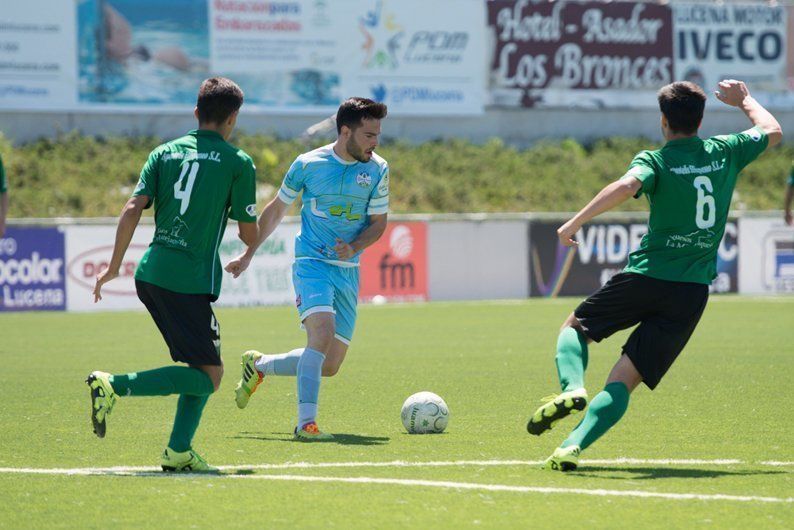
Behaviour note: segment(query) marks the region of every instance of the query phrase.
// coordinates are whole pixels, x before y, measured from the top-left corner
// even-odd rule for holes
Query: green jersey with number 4
[[[154,201],[155,213],[155,234],[136,271],[135,278],[179,293],[196,294],[210,294],[215,300],[220,292],[222,273],[218,250],[229,217],[240,222],[256,222],[255,187],[255,169],[252,159],[243,151],[229,144],[216,132],[204,130],[193,130],[185,136],[157,147],[150,155],[143,169],[133,196],[148,196],[150,200],[147,209]]]
[[[768,144],[768,138],[760,128],[755,127],[741,133],[713,137],[705,140],[693,137],[669,141],[660,150],[640,152],[631,163],[625,178],[635,177],[643,184],[636,196],[645,195],[650,205],[649,231],[642,239],[639,249],[630,254],[625,271],[637,273],[664,280],[710,284],[716,275],[716,256],[725,228],[738,173],[764,151]]]

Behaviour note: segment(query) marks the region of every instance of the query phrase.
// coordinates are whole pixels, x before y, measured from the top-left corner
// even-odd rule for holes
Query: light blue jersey
[[[337,237],[350,244],[368,225],[368,215],[387,214],[389,203],[389,169],[386,160],[373,153],[370,162],[348,162],[340,158],[333,150],[334,145],[330,144],[298,156],[285,177],[278,194],[279,199],[287,204],[292,204],[299,194],[303,193],[301,215],[302,225],[300,234],[296,238],[295,254],[297,259],[316,259],[340,266],[358,266],[359,254],[346,261],[340,260],[334,250]]]

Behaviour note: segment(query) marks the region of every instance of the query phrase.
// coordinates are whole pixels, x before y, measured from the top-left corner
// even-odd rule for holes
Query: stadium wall
[[[609,136],[661,138],[659,112],[654,109],[503,109],[491,108],[479,116],[459,117],[389,117],[384,123],[383,133],[385,139],[399,139],[417,143],[445,138],[462,138],[478,143],[497,137],[514,146],[525,147],[542,140],[574,138],[583,144]],[[126,113],[85,112],[77,113],[28,112],[0,112],[0,131],[15,143],[22,143],[71,131],[93,135],[152,136],[163,138],[177,137],[194,128],[196,123],[190,112]],[[310,126],[328,117],[321,115],[247,115],[244,110],[238,122],[240,130],[250,133],[264,133],[286,138],[300,137]],[[719,107],[717,103],[709,102],[701,132],[704,137],[741,131],[749,126],[745,116],[737,110]],[[794,111],[774,111],[785,132],[794,130]],[[785,140],[790,141],[790,134]]]
[[[530,297],[583,296],[595,290],[624,265],[629,252],[637,246],[646,228],[645,219],[634,214],[607,216],[587,225],[577,236],[580,246],[570,250],[557,244],[556,229],[565,217],[561,214],[464,215],[395,216],[380,241],[367,250],[361,260],[361,299],[377,303],[391,301],[519,299]],[[139,227],[122,264],[120,277],[106,286],[102,303],[94,305],[91,294],[95,275],[109,263],[115,232],[115,221],[108,219],[12,221],[0,243],[0,312],[37,310],[98,311],[141,308],[135,293],[133,274],[155,230],[150,220]],[[718,253],[717,278],[712,286],[713,293],[770,294],[794,294],[794,229],[785,225],[777,211],[732,215]],[[291,280],[291,265],[294,259],[294,239],[300,228],[296,218],[285,221],[259,250],[248,271],[236,280],[226,276],[219,306],[289,305],[295,300]],[[244,249],[231,226],[220,245],[221,262],[226,262]]]

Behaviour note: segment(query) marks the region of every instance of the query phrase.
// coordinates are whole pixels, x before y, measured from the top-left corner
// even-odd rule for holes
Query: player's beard
[[[369,162],[371,158],[371,154],[365,152],[365,151],[351,136],[348,140],[345,146],[348,153],[355,159],[360,162],[365,163]]]

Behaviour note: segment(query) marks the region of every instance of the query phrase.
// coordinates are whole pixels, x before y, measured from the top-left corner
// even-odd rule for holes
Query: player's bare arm
[[[255,243],[258,239],[258,224],[253,222],[238,222],[238,235],[239,239],[249,247]]]
[[[244,253],[230,261],[225,267],[226,271],[232,273],[233,277],[236,278],[247,269],[256,251],[263,242],[272,234],[276,227],[280,224],[287,212],[290,206],[275,196],[266,206],[260,216],[256,224],[256,236],[251,243],[244,241],[249,246]]]
[[[794,184],[788,183],[786,189],[784,204],[784,217],[786,224],[790,226],[794,225],[794,217],[792,214],[792,204],[794,201]]]
[[[573,238],[583,224],[600,214],[607,211],[624,202],[638,192],[642,185],[640,181],[634,177],[627,175],[603,188],[590,202],[571,219],[559,228],[557,232],[561,243],[565,246],[572,246],[578,244]]]
[[[782,130],[780,125],[774,116],[770,113],[751,96],[744,82],[736,80],[731,79],[721,81],[718,85],[718,89],[715,93],[716,97],[725,104],[736,107],[743,111],[751,121],[753,125],[759,127],[765,132],[768,137],[768,146],[772,147],[780,143],[782,139]]]
[[[360,252],[380,239],[386,228],[387,222],[387,214],[381,214],[377,215],[370,215],[368,218],[369,223],[366,229],[362,231],[356,239],[349,243],[344,242],[342,239],[337,238],[334,249],[339,259],[343,260],[347,260],[353,257],[356,253]]]
[[[150,197],[143,195],[139,195],[129,199],[123,208],[119,219],[112,256],[108,267],[97,275],[95,286],[93,291],[95,303],[102,299],[101,293],[101,289],[104,284],[118,277],[120,267],[127,249],[128,248],[143,211],[150,201]]]

